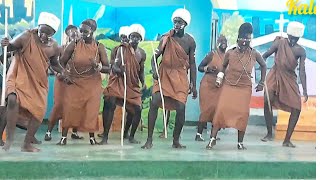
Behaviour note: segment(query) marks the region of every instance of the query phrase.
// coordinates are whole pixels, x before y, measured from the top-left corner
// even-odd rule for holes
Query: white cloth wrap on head
[[[290,22],[289,21],[287,28],[287,34],[290,35],[294,36],[295,37],[299,37],[299,38],[303,36],[305,27],[302,23],[294,21]]]
[[[53,14],[46,12],[41,12],[39,16],[38,23],[38,25],[47,25],[54,29],[57,33],[60,23],[60,19]]]
[[[119,37],[122,35],[129,36],[130,27],[128,26],[122,26],[121,28],[120,26],[119,33]]]
[[[129,32],[128,36],[133,33],[135,32],[136,33],[140,34],[141,38],[142,36],[142,41],[144,40],[145,34],[145,30],[143,26],[139,24],[132,24],[129,28]]]
[[[191,15],[189,11],[185,9],[181,8],[179,9],[178,9],[173,12],[171,20],[172,20],[172,23],[174,18],[178,17],[184,20],[187,24],[188,26],[190,23],[191,19]]]

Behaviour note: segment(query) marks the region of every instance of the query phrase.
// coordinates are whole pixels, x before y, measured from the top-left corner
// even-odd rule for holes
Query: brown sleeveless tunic
[[[224,55],[220,54],[216,51],[214,52],[209,52],[211,53],[206,56],[206,58],[211,58],[211,60],[207,66],[213,68],[217,68],[217,71],[213,73],[206,73],[203,77],[200,83],[199,95],[200,99],[199,101],[200,103],[200,119],[199,117],[200,122],[203,122],[212,121],[214,116],[218,101],[220,94],[221,88],[217,88],[215,85],[217,74],[219,72],[222,70],[222,64],[224,59]]]
[[[99,129],[98,124],[98,117],[99,113],[100,101],[102,90],[101,84],[102,82],[100,72],[96,72],[92,67],[90,59],[100,62],[100,59],[98,51],[98,46],[95,41],[90,44],[85,44],[82,40],[76,44],[73,56],[68,63],[71,76],[75,84],[68,85],[66,86],[64,96],[63,113],[63,117],[62,126],[65,128],[76,128],[80,131],[93,132],[97,131]]]
[[[17,98],[20,108],[19,112],[20,116],[19,121],[23,119],[23,122],[18,122],[18,124],[27,127],[28,122],[31,118],[36,119],[41,122],[42,122],[45,115],[47,104],[48,85],[47,72],[49,65],[48,58],[40,46],[36,42],[34,38],[35,33],[38,33],[34,30],[29,30],[28,33],[30,37],[23,48],[16,52],[13,60],[8,72],[7,78],[6,93],[8,95],[12,93],[16,94]]]
[[[214,123],[214,127],[223,128],[234,128],[241,131],[245,131],[246,129],[249,116],[250,107],[250,103],[252,91],[251,73],[256,60],[256,53],[257,53],[254,49],[248,48],[245,53],[240,53],[237,47],[226,52],[230,54],[229,59],[229,64],[225,74],[225,78],[223,84],[216,111],[213,121]]]
[[[173,29],[170,32],[164,35],[163,39],[163,43],[161,46],[161,50],[163,53],[162,59],[159,68],[159,77],[161,81],[162,88],[163,94],[165,97],[165,109],[170,110],[174,110],[175,108],[173,99],[180,102],[186,104],[188,94],[189,86],[188,74],[189,64],[189,57],[182,47],[178,43],[173,37]],[[153,93],[159,92],[160,88],[158,82],[154,80]],[[160,102],[159,106],[162,107]]]

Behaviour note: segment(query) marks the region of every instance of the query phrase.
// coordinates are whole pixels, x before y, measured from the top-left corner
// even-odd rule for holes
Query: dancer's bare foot
[[[147,142],[140,148],[145,149],[151,149],[153,147],[152,140],[147,140]]]
[[[282,145],[282,146],[287,147],[295,148],[297,146],[293,145],[290,141],[284,141]]]
[[[173,142],[172,147],[173,148],[181,149],[185,149],[187,147],[183,145],[178,142]]]
[[[264,138],[261,139],[261,141],[265,142],[269,141],[273,141],[273,139],[272,135],[267,134]]]
[[[23,143],[25,144],[21,147],[21,151],[24,152],[38,152],[41,150],[39,149],[34,147],[29,143]]]
[[[6,141],[2,149],[6,150],[4,151],[9,151],[10,148],[13,142],[9,140],[6,140]]]

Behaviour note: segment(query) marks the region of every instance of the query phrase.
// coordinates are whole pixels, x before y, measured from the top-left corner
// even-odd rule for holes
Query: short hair
[[[70,29],[78,29],[76,26],[72,25],[68,25],[65,30],[66,35],[67,33]]]
[[[249,23],[244,23],[239,27],[238,34],[238,38],[241,38],[246,37],[247,34],[252,34],[253,32],[253,28],[251,24]]]
[[[223,40],[227,40],[225,36],[222,34],[220,34],[217,40],[218,44],[219,43]]]
[[[80,24],[84,24],[89,26],[92,30],[93,31],[95,31],[97,28],[97,24],[95,20],[91,19],[87,19],[85,20]]]

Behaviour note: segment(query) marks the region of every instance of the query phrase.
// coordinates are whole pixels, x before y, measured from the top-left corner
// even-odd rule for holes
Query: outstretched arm
[[[28,39],[30,36],[29,32],[26,31],[22,33],[17,36],[17,37],[10,41],[9,40],[8,38],[3,38],[1,41],[1,46],[3,47],[7,46],[7,50],[10,51],[14,51],[20,49],[22,49],[24,44],[28,41]]]
[[[277,51],[279,42],[278,43],[278,39],[276,39],[271,46],[262,56],[262,58],[266,61],[267,58],[271,55]]]

